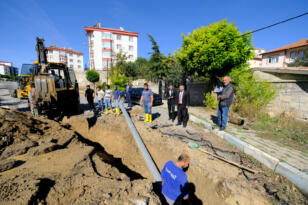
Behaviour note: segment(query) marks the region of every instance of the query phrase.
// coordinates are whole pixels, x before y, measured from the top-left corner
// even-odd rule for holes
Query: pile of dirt
[[[139,173],[127,166],[122,160],[107,152],[102,145],[98,143],[85,138],[80,134],[70,129],[70,127],[53,121],[41,118],[36,120],[28,114],[4,109],[0,109],[0,204],[141,204],[160,204],[159,199],[153,190],[152,182],[146,179]]]

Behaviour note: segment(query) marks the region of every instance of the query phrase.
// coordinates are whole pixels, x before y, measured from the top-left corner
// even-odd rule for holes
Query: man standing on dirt
[[[116,115],[120,115],[119,100],[120,102],[120,91],[118,90],[116,85],[115,84],[113,93],[112,98],[115,108],[115,111]]]
[[[152,115],[153,97],[153,93],[149,88],[148,84],[146,83],[144,83],[144,90],[143,90],[140,102],[140,105],[143,105],[146,117],[145,121],[143,122],[152,122]]]
[[[165,164],[163,169],[161,173],[161,177],[163,181],[162,188],[162,192],[168,204],[171,205],[179,203],[180,204],[183,199],[186,200],[188,199],[188,191],[186,186],[187,182],[187,176],[184,171],[188,169],[190,163],[190,159],[188,155],[184,154],[181,154],[178,158],[176,162],[170,161],[169,161]]]
[[[110,111],[113,115],[113,112],[111,104],[112,90],[111,90],[109,85],[106,85],[105,90],[104,98],[105,108],[105,114],[107,115],[109,111],[110,108]]]
[[[184,91],[184,85],[180,85],[179,90],[180,88],[180,92],[178,94],[178,99],[177,97],[178,105],[177,109],[178,113],[178,121],[177,125],[181,125],[183,121],[183,127],[185,128],[187,126],[188,118],[188,110],[190,103],[190,98],[189,93],[188,91]]]
[[[176,97],[176,93],[174,89],[173,90],[173,85],[169,85],[167,94],[168,104],[168,108],[169,120],[170,120],[174,121],[175,117],[174,114],[175,116],[175,109]]]
[[[90,88],[90,85],[87,85],[86,88],[87,88],[85,92],[85,96],[88,102],[89,108],[90,110],[95,109],[94,104],[94,97],[95,93],[94,95],[94,90]]]
[[[126,100],[128,104],[128,107],[132,107],[131,99],[131,95],[132,87],[130,85],[129,81],[127,81],[126,86],[125,94]]]
[[[221,131],[225,130],[228,120],[228,115],[229,109],[232,103],[234,95],[234,88],[232,84],[230,82],[231,80],[229,76],[225,76],[223,79],[223,82],[224,86],[222,91],[220,95],[218,95],[219,104],[218,108],[217,113],[218,120],[217,123],[220,128],[220,132]]]
[[[96,92],[98,103],[98,107],[101,112],[103,109],[103,101],[104,91],[100,88],[102,87],[97,87],[97,94]]]

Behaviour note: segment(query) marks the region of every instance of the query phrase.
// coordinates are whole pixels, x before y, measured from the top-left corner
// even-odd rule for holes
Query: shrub
[[[88,81],[94,84],[99,81],[99,73],[94,70],[90,70],[86,71],[86,77]]]
[[[204,104],[207,105],[205,106],[213,109],[217,109],[218,107],[218,103],[216,94],[209,92],[205,94],[205,99]]]
[[[233,105],[233,110],[248,117],[255,117],[255,115],[269,104],[271,100],[275,99],[277,89],[272,83],[268,82],[260,81],[253,75],[253,71],[245,65],[239,68],[233,69],[230,73],[234,86],[236,93]]]

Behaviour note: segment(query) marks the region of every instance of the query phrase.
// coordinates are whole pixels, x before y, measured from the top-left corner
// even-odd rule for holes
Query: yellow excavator
[[[34,63],[33,70],[32,79],[30,83],[30,91],[28,96],[29,100],[30,107],[32,114],[37,115],[47,115],[51,117],[70,115],[73,113],[79,113],[80,109],[80,103],[78,83],[73,70],[68,68],[65,63],[53,63],[47,61],[47,50],[44,45],[44,39],[36,38],[36,49],[38,56],[38,61]]]
[[[18,86],[15,92],[16,97],[21,98],[28,98],[28,95],[30,91],[30,82],[32,81],[33,65],[34,64],[22,64],[21,70],[19,75],[18,76]]]

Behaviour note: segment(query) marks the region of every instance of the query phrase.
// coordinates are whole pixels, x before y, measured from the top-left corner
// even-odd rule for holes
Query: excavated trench
[[[191,165],[187,173],[189,182],[188,186],[193,204],[271,204],[270,199],[260,184],[247,179],[247,175],[252,176],[242,170],[222,162],[209,157],[196,150],[188,148],[187,143],[179,138],[175,132],[173,136],[167,136],[164,131],[155,127],[151,127],[140,121],[132,113],[132,118],[142,138],[157,166],[161,170],[166,162],[170,160],[176,160],[177,156],[184,152],[189,154],[192,159]],[[134,173],[131,178],[138,177],[149,179],[153,181],[152,177],[138,148],[123,116],[117,116],[109,115],[97,118],[96,116],[87,117],[81,116],[63,120],[65,123],[69,123],[73,129],[89,140],[100,144],[108,153],[112,153],[113,156],[122,160],[129,170],[133,170]],[[202,139],[202,145],[224,156],[228,155],[232,158],[236,158],[243,160],[238,152],[232,149],[222,149],[212,143],[206,139]],[[161,126],[165,129],[169,126]]]

